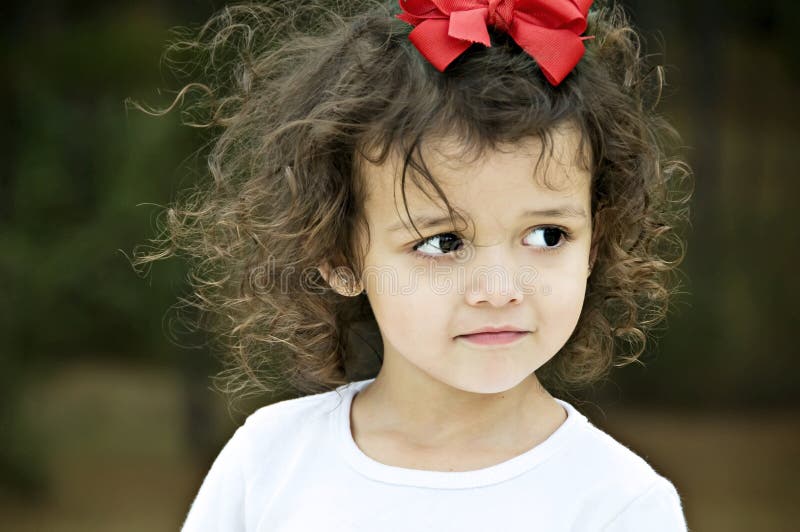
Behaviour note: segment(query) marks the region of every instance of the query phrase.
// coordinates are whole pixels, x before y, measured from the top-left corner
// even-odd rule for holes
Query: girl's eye
[[[442,233],[428,238],[416,244],[413,248],[415,254],[428,258],[435,259],[447,253],[455,251],[461,248],[461,239],[453,233]],[[443,252],[440,254],[436,253]]]
[[[558,251],[565,244],[559,244],[562,238],[566,241],[569,241],[571,236],[566,230],[556,226],[545,226],[534,228],[530,233],[538,236],[532,239],[535,247],[541,247],[541,251],[549,253]]]
[[[428,259],[437,259],[449,253],[462,248],[461,239],[453,233],[442,233],[428,238],[414,245],[413,250],[415,254]],[[560,250],[564,245],[560,240],[568,241],[572,239],[569,232],[557,226],[543,226],[532,229],[529,233],[535,236],[531,239],[533,248],[538,248],[538,252],[549,253],[554,253]]]

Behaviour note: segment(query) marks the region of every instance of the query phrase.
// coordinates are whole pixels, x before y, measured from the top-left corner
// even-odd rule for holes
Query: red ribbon
[[[579,36],[586,30],[588,10],[593,0],[398,0],[403,12],[396,17],[416,27],[409,33],[409,38],[422,55],[430,61],[437,70],[442,71],[457,57],[475,42],[490,46],[488,27],[492,26],[509,34],[516,43],[535,59],[543,73],[552,85],[558,85],[578,63],[585,51],[583,40],[589,38]]]

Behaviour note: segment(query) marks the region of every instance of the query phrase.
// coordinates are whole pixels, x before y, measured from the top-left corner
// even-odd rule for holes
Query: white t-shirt
[[[409,469],[385,465],[364,454],[353,440],[350,425],[350,406],[355,393],[375,380],[368,379],[341,386],[333,391],[280,402],[261,408],[249,416],[223,448],[207,474],[183,524],[182,531],[314,532],[318,531],[413,532],[525,532],[537,531],[676,532],[688,530],[679,496],[672,483],[658,473],[639,456],[596,427],[569,403],[556,399],[567,411],[567,420],[544,441],[524,453],[496,465],[472,471],[449,472]]]

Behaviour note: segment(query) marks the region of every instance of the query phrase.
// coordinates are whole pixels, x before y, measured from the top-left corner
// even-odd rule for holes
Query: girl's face
[[[579,132],[567,127],[554,130],[552,156],[546,156],[536,168],[541,142],[534,138],[500,151],[488,152],[483,159],[461,166],[446,141],[423,150],[426,163],[455,209],[464,215],[470,227],[453,227],[437,194],[428,197],[407,179],[406,193],[409,210],[425,241],[416,236],[404,210],[398,174],[401,164],[397,158],[379,166],[364,162],[363,173],[367,182],[368,197],[365,207],[372,242],[365,258],[364,287],[381,332],[384,349],[384,369],[402,373],[401,379],[435,380],[461,390],[478,393],[498,393],[514,387],[554,356],[572,334],[581,312],[589,270],[591,241],[590,174],[580,163],[578,151]],[[512,326],[525,332],[509,343],[485,345],[461,336],[481,328]],[[539,183],[545,178],[558,188],[552,190]],[[428,226],[422,221],[444,218]]]

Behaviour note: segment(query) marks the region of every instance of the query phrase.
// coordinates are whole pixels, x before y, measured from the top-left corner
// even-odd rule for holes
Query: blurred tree
[[[13,74],[0,86],[9,118],[0,122],[4,163],[0,178],[0,269],[3,310],[0,325],[3,340],[0,374],[0,419],[4,441],[0,449],[0,482],[9,478],[16,486],[41,487],[40,460],[20,460],[21,449],[35,454],[36,447],[18,417],[18,399],[29,381],[77,357],[126,357],[174,365],[178,349],[166,341],[162,321],[166,310],[182,291],[185,266],[176,261],[157,266],[146,284],[135,277],[124,254],[147,237],[156,209],[135,207],[143,203],[167,203],[178,186],[178,177],[194,171],[194,160],[188,159],[198,142],[192,131],[181,128],[175,115],[158,121],[137,113],[127,116],[124,104],[126,96],[142,96],[162,84],[157,63],[173,20],[154,3],[119,10],[98,2],[79,6],[54,3],[49,10],[16,4],[10,11],[18,19],[3,18],[2,66]]]

